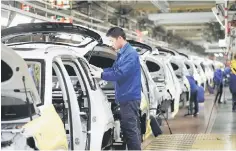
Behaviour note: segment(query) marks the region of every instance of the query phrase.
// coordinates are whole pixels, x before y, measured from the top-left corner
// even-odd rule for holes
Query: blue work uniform
[[[141,99],[141,72],[140,65],[139,56],[135,49],[128,43],[126,44],[125,44],[123,48],[121,48],[117,55],[117,59],[116,60],[111,68],[106,68],[102,74],[102,79],[108,81],[114,81],[116,94],[115,94],[117,102],[136,101],[140,101]]]
[[[236,111],[236,74],[232,73],[231,69],[230,68],[226,68],[224,72],[225,75],[229,75],[228,74],[230,75],[229,80],[229,88],[232,95],[233,110],[234,111]]]
[[[224,72],[224,75],[230,75],[229,80],[229,86],[231,93],[236,93],[236,75],[232,73],[230,68],[226,68]]]
[[[190,104],[190,111],[191,113],[189,114],[193,114],[193,102],[194,104],[194,114],[197,114],[199,110],[199,108],[197,98],[198,85],[197,85],[195,80],[193,76],[186,76],[187,80],[188,79],[190,86],[191,91]]]
[[[198,87],[195,80],[193,76],[186,76],[186,77],[188,80],[190,85],[191,93],[193,93],[197,91]]]
[[[125,141],[129,150],[141,150],[141,145],[140,122],[140,118],[139,114],[141,97],[141,70],[139,56],[135,49],[127,42],[120,50],[117,55],[117,57],[112,67],[104,69],[104,71],[101,76],[102,79],[108,81],[113,81],[115,85],[115,94],[116,100],[120,105],[121,125],[121,129],[123,132]]]
[[[230,73],[230,77],[229,82],[230,84],[229,85],[231,92],[232,93],[236,93],[236,75],[232,73]]]
[[[213,78],[215,85],[219,86],[219,85],[223,83],[223,79],[224,75],[223,71],[221,69],[217,69],[214,73],[214,78]]]

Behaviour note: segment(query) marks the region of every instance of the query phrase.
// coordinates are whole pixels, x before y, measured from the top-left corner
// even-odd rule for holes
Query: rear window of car
[[[156,72],[160,70],[160,66],[155,63],[154,63],[150,61],[146,61],[146,64],[148,68],[149,72]]]

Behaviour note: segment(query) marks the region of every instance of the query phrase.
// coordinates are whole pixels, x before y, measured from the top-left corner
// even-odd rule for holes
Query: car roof
[[[151,58],[155,60],[159,63],[162,64],[168,62],[169,62],[170,58],[170,56],[156,55],[148,55],[147,57]]]
[[[152,57],[161,59],[165,61],[169,61],[172,56],[170,55],[155,55]]]
[[[67,56],[71,58],[73,57],[76,58],[81,57],[82,59],[82,56],[74,50],[72,49],[59,46],[50,46],[46,48],[42,48],[34,49],[36,48],[29,50],[24,50],[22,51],[18,49],[15,49],[18,54],[24,58],[41,59],[52,59],[58,56]]]

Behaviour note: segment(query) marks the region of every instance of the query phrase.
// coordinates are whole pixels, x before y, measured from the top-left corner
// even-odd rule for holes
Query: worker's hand
[[[103,71],[103,69],[90,64],[91,67],[96,71],[104,72]]]
[[[99,71],[91,71],[92,76],[93,78],[97,78],[101,79],[101,73],[103,72]]]

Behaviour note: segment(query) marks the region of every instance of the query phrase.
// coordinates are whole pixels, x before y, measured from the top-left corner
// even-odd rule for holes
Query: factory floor
[[[142,147],[145,150],[236,150],[236,112],[232,112],[232,102],[231,95],[227,87],[226,87],[222,96],[223,103],[221,104],[216,103],[214,106],[215,95],[207,93],[205,95],[205,102],[199,105],[199,113],[198,117],[184,116],[187,112],[187,108],[180,109],[180,110],[174,119],[168,120],[172,133],[171,135],[167,125],[163,120],[163,127],[162,125],[163,134],[155,138],[152,135],[147,139],[143,142]]]

